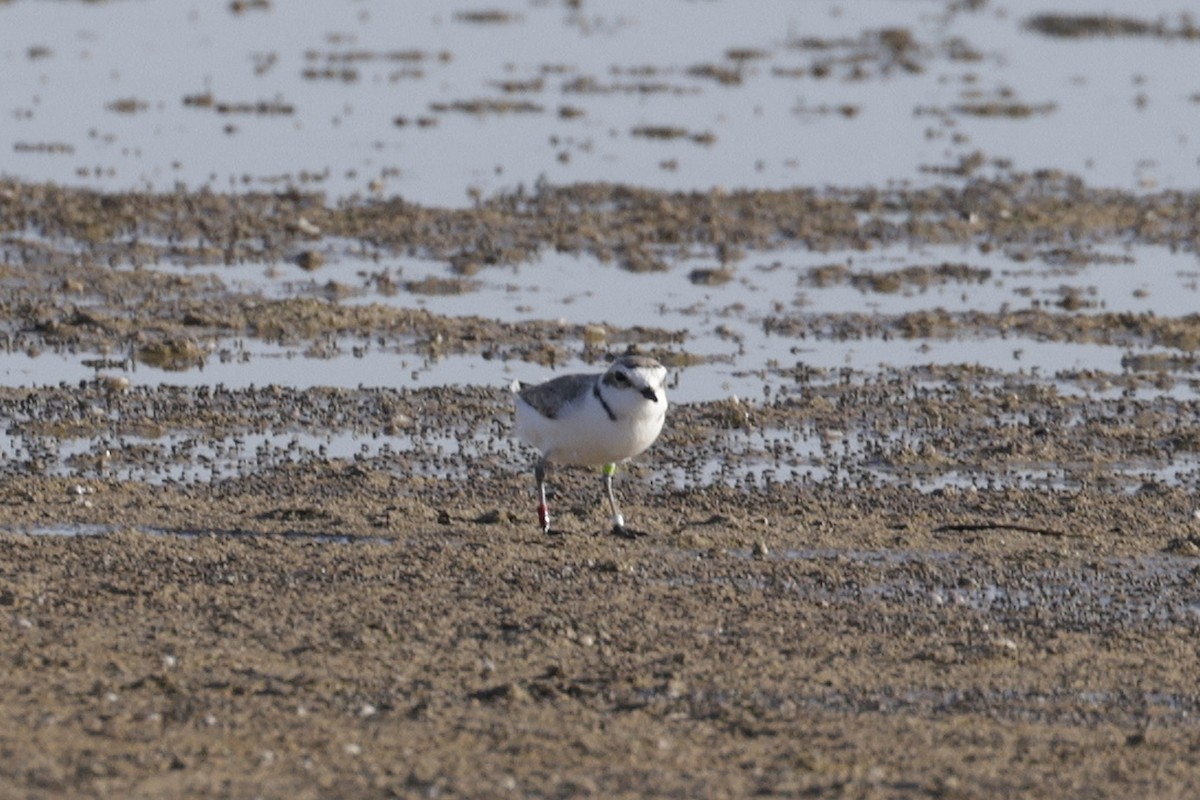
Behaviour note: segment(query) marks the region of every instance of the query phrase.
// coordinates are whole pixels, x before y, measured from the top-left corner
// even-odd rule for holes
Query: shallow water
[[[1059,372],[1090,370],[1116,374],[1140,368],[1135,357],[1170,355],[1161,347],[1041,340],[1017,334],[999,337],[968,327],[933,338],[898,337],[886,320],[923,311],[1006,313],[1029,309],[1051,310],[1068,295],[1093,311],[1184,315],[1197,307],[1196,256],[1155,247],[1127,248],[1107,257],[1119,261],[1051,268],[950,245],[837,254],[794,251],[750,254],[722,284],[697,286],[688,276],[695,270],[717,268],[706,260],[676,262],[669,271],[635,275],[590,258],[548,253],[534,263],[483,270],[459,293],[432,295],[372,289],[381,268],[392,271],[391,285],[445,277],[445,265],[412,259],[391,259],[382,268],[377,260],[335,254],[317,276],[291,265],[186,267],[167,263],[155,269],[206,278],[248,297],[283,298],[337,294],[339,302],[421,307],[446,316],[474,316],[508,322],[551,318],[566,324],[631,325],[648,322],[665,329],[687,331],[682,347],[696,363],[676,372],[670,389],[673,402],[709,401],[734,396],[753,399],[783,384],[773,372],[799,365],[818,370],[850,369],[867,373],[930,364],[974,364],[987,369],[1028,374],[1033,379],[1050,379]],[[411,387],[465,384],[504,387],[515,378],[532,382],[563,371],[594,369],[577,358],[548,368],[468,355],[417,356],[371,340],[330,338],[319,347],[284,345],[242,338],[215,345],[200,367],[180,371],[129,360],[124,371],[137,384],[256,386],[272,383],[303,388],[321,385]],[[0,373],[13,385],[52,385],[95,377],[95,353],[0,351]],[[773,332],[766,323],[777,317],[831,316],[859,313],[882,321],[876,329],[858,327],[802,339]],[[968,278],[904,277],[902,270],[934,271],[945,265],[970,271]],[[1147,358],[1146,371],[1162,370],[1163,359]],[[1186,358],[1172,369],[1189,371]]]
[[[0,9],[0,56],[7,78],[6,172],[29,179],[88,184],[104,188],[208,186],[221,190],[309,183],[338,196],[382,190],[425,204],[464,204],[469,195],[543,180],[558,183],[604,180],[677,188],[855,185],[932,180],[928,168],[955,164],[976,151],[1024,170],[1051,167],[1079,173],[1095,184],[1129,187],[1194,185],[1199,147],[1192,138],[1195,42],[1139,37],[1064,40],[1034,33],[1023,24],[1044,7],[1026,2],[948,4],[941,2],[761,2],[750,15],[735,1],[652,5],[627,0],[577,8],[539,0],[492,3],[490,16],[471,15],[432,0],[399,4],[377,1],[255,7],[237,14],[229,3],[203,8],[154,3],[9,3]],[[1137,16],[1177,24],[1181,6],[1158,0],[1137,5]],[[989,102],[1028,105],[1031,114],[980,116],[961,109]],[[637,128],[681,128],[678,138],[640,137]],[[466,112],[455,104],[491,101]]]
[[[1042,8],[1026,3],[762,3],[751,16],[737,3],[561,5],[536,1],[494,4],[495,13],[474,15],[436,3],[324,3],[304,10],[284,5],[195,9],[148,3],[12,3],[0,5],[0,62],[6,73],[5,175],[108,190],[324,190],[328,202],[398,195],[419,205],[468,207],[478,198],[518,187],[602,180],[663,189],[958,185],[967,177],[1046,168],[1079,175],[1091,186],[1138,190],[1196,185],[1200,148],[1190,133],[1197,103],[1189,72],[1200,43],[1146,37],[1059,39],[1033,32],[1024,23]],[[1194,252],[1138,243],[1118,229],[1104,240],[1067,248],[1017,240],[997,249],[909,241],[868,250],[823,251],[790,245],[723,255],[701,246],[660,248],[665,270],[635,273],[595,257],[555,252],[549,242],[526,261],[456,276],[448,263],[374,248],[366,239],[315,238],[322,266],[306,272],[295,261],[226,265],[164,255],[142,268],[198,281],[197,292],[230,293],[244,300],[310,297],[348,305],[374,304],[510,323],[538,320],[624,329],[646,326],[680,332],[669,392],[675,404],[801,396],[823,382],[858,381],[940,365],[970,365],[1076,397],[1194,400],[1199,384],[1194,352],[1132,337],[1063,339],[959,321],[974,312],[995,316],[1030,310],[1067,318],[1106,312],[1182,319],[1200,307],[1200,265]],[[182,370],[161,369],[124,353],[23,347],[17,333],[0,358],[0,378],[9,386],[55,386],[120,375],[132,385],[245,388],[504,386],[595,367],[595,353],[578,337],[566,339],[554,367],[474,354],[422,354],[415,342],[338,337],[292,345],[248,337],[206,342],[201,365]],[[1035,463],[994,475],[974,464],[899,475],[870,460],[871,448],[894,447],[902,432],[847,430],[836,458],[817,432],[765,428],[727,442],[745,457],[732,469],[721,455],[656,470],[654,480],[673,486],[841,480],[859,466],[877,481],[907,480],[926,489],[994,480],[1050,488],[1077,485],[1079,469]],[[163,480],[219,479],[296,457],[389,460],[385,447],[420,449],[428,444],[401,437],[383,445],[361,431],[254,431],[257,461],[237,454],[247,445],[217,438],[198,448],[181,437],[119,440],[124,448],[186,451],[194,466],[105,466],[118,477]],[[1114,463],[1114,476],[1125,487],[1147,479],[1194,486],[1196,459],[1187,453]],[[24,247],[43,248],[65,263],[87,256],[89,244],[43,235],[23,222],[0,234],[6,260]],[[54,474],[84,472],[115,443],[112,436],[65,440]],[[905,333],[899,319],[927,313],[949,314],[953,325],[929,334]],[[513,458],[513,446],[455,442],[455,455]],[[1165,2],[1139,6],[1137,14],[1176,25],[1178,8]],[[14,435],[2,448],[12,454],[43,446]],[[431,475],[456,469],[434,460]]]
[[[0,51],[9,84],[6,174],[108,189],[320,187],[335,199],[378,192],[433,206],[469,204],[472,195],[532,184],[602,180],[661,188],[888,185],[956,180],[927,167],[954,163],[977,150],[1015,170],[1049,167],[1079,174],[1094,185],[1136,188],[1195,185],[1200,148],[1187,136],[1196,111],[1189,69],[1199,44],[1132,37],[1066,40],[1035,33],[1024,24],[1039,8],[1021,2],[961,7],[930,2],[766,3],[749,16],[733,1],[682,5],[608,4],[599,9],[534,2],[495,3],[490,14],[474,15],[436,3],[324,3],[306,10],[285,6],[190,9],[163,4],[13,3],[0,8]],[[974,363],[1001,370],[1119,370],[1126,348],[987,339],[796,342],[762,336],[763,319],[781,313],[894,315],[935,308],[957,311],[1051,307],[1069,296],[1081,309],[1180,315],[1197,308],[1200,268],[1193,254],[1119,243],[1088,253],[1100,263],[1062,264],[1030,247],[985,254],[971,248],[915,245],[868,252],[753,251],[732,265],[725,284],[693,284],[693,271],[720,267],[712,254],[667,255],[669,272],[635,275],[587,257],[542,253],[535,262],[481,272],[458,294],[439,296],[381,288],[447,277],[446,264],[364,251],[361,243],[323,240],[326,265],[311,275],[290,264],[248,267],[151,265],[153,269],[210,276],[231,290],[268,297],[311,296],[422,307],[438,313],[688,330],[687,352],[709,361],[679,375],[677,401],[757,395],[770,365],[861,369],[934,363]],[[380,352],[300,364],[268,345],[251,344],[195,375],[138,372],[141,381],[357,385],[364,374],[385,385],[492,384],[538,377],[537,371],[455,357],[417,365]],[[911,267],[961,264],[985,278],[865,291],[858,282]],[[70,358],[26,359],[10,353],[0,372],[25,385],[86,377]],[[1044,114],[979,116],[961,108],[988,102],[1054,106]],[[452,104],[480,99],[531,104],[541,110],[462,112]],[[712,142],[636,135],[647,125],[713,133]],[[1144,17],[1175,22],[1176,7],[1165,2],[1139,6]],[[815,286],[812,271],[832,266],[851,279]],[[250,114],[237,105],[275,104]],[[358,343],[339,343],[334,352],[351,353]]]

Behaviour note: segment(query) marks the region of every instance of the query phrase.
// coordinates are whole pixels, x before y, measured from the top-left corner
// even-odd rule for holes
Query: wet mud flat
[[[506,322],[327,297],[260,297],[187,272],[186,264],[291,264],[307,271],[339,246],[446,261],[448,278],[466,279],[547,248],[585,251],[634,271],[675,269],[680,251],[704,251],[735,275],[747,250],[784,246],[836,250],[933,241],[1085,262],[1112,242],[1195,251],[1197,197],[1098,190],[1046,173],[930,189],[670,194],[605,186],[547,187],[450,211],[393,203],[330,205],[317,195],[102,194],[14,183],[2,186],[5,339],[9,352],[84,354],[96,368],[86,381],[0,389],[4,459],[0,489],[0,720],[0,792],[6,796],[419,797],[446,796],[1188,796],[1200,784],[1196,637],[1200,614],[1195,318],[1107,312],[1068,300],[1049,308],[988,313],[841,314],[782,307],[761,325],[798,347],[794,358],[762,368],[765,396],[678,404],[659,443],[619,478],[628,519],[649,534],[632,542],[607,535],[598,475],[567,469],[553,476],[561,536],[544,536],[535,527],[529,455],[510,442],[511,403],[501,387],[199,386],[143,381],[135,366],[188,370],[239,354],[239,341],[274,343],[309,355],[382,339],[398,355],[464,354],[523,363],[594,360],[633,343],[683,371],[700,362],[684,330]],[[805,365],[803,346],[832,339],[881,336],[933,341],[951,335],[1140,346],[1121,370],[1001,371],[961,363],[916,369],[816,369]]]
[[[1,539],[5,624],[1,783],[7,796],[214,796],[218,797],[563,796],[1061,796],[1187,795],[1196,781],[1196,567],[1191,494],[1173,491],[1118,498],[1105,493],[864,491],[752,492],[730,489],[664,494],[628,509],[653,535],[631,542],[602,534],[603,513],[572,522],[565,536],[543,537],[531,522],[473,502],[464,483],[448,490],[448,515],[410,496],[388,476],[342,466],[199,490],[94,482],[13,479],[4,488],[3,508],[31,529],[72,519],[116,532],[85,536],[6,534]],[[513,503],[528,499],[511,486],[488,492]]]

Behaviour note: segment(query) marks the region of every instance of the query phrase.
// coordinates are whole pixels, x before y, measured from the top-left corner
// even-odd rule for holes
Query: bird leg
[[[544,533],[550,533],[550,518],[546,496],[545,477],[545,467],[546,461],[543,457],[537,464],[535,468],[535,475],[538,487],[539,497],[538,513],[539,523]]]
[[[616,463],[608,463],[603,468],[603,477],[605,487],[612,511],[613,532],[622,535],[625,533],[624,518],[619,508],[613,488],[612,482],[613,476],[616,471]]]

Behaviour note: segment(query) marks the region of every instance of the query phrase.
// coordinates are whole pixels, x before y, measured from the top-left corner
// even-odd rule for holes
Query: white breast
[[[590,392],[562,410],[553,419],[545,417],[517,396],[515,433],[518,438],[541,451],[548,460],[559,464],[598,465],[623,461],[642,453],[656,440],[664,424],[667,403],[663,397],[656,403],[643,402],[632,408],[614,409],[619,418],[613,420]]]

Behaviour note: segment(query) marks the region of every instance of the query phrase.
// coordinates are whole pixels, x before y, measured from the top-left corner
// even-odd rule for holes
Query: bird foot
[[[622,524],[620,525],[614,524],[611,531],[612,534],[621,538],[632,540],[648,536],[649,534],[643,531],[630,528]]]

